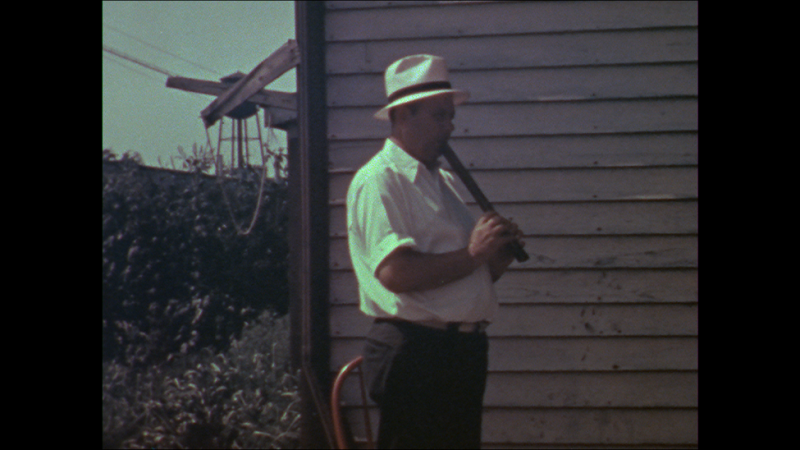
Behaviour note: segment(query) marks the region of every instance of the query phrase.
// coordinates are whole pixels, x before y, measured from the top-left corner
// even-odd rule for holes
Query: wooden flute
[[[442,150],[442,154],[449,163],[451,167],[459,177],[467,188],[478,204],[483,212],[495,211],[492,205],[481,190],[470,174],[460,161],[455,153],[449,145],[445,144]],[[510,245],[515,258],[518,262],[523,262],[529,259],[529,256],[521,246],[518,241],[513,241]]]

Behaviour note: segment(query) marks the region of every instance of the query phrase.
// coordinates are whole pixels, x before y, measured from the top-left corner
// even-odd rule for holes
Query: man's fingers
[[[483,214],[479,220],[481,229],[482,227],[488,239],[495,242],[491,246],[503,247],[514,241],[520,241],[523,235],[518,225],[511,220],[503,217],[494,211],[490,211]]]
[[[480,219],[481,222],[487,223],[500,217],[499,214],[493,211],[489,211],[482,215]]]

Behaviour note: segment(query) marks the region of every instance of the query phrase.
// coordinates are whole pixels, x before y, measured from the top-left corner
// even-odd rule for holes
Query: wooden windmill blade
[[[243,104],[250,103],[261,107],[271,115],[270,123],[272,127],[286,130],[286,126],[297,119],[297,97],[295,93],[291,93],[261,89],[246,100]],[[176,76],[167,77],[166,87],[219,97],[232,87],[232,83],[227,83]],[[236,111],[235,107],[225,115],[229,115]]]
[[[210,81],[177,76],[169,76],[166,82],[167,87],[178,89],[190,92],[200,93],[219,97],[232,87],[221,82]],[[296,110],[296,94],[269,90],[261,89],[246,100],[266,108],[280,108],[292,110]]]
[[[201,116],[207,129],[220,118],[244,102],[248,100],[265,86],[282,75],[287,71],[299,64],[300,60],[296,40],[290,40],[263,61],[250,72],[213,101],[210,105],[201,112]]]

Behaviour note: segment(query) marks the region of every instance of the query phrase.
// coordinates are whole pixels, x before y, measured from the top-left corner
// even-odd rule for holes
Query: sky
[[[102,7],[102,35],[103,45],[157,68],[179,76],[214,81],[237,71],[248,73],[290,39],[295,39],[294,1],[104,1]],[[194,144],[206,147],[208,139],[200,114],[216,97],[165,87],[167,75],[102,51],[102,149],[111,149],[118,157],[128,150],[140,153],[145,165],[171,167],[171,158],[179,166],[179,146],[189,155]],[[269,90],[296,93],[296,69],[292,69],[265,87]],[[272,141],[280,147],[286,147],[285,132],[274,130]],[[218,123],[208,129],[212,144],[216,148],[219,128]],[[258,136],[253,127],[255,122],[252,118],[248,124],[248,136]],[[260,164],[260,156],[255,156],[251,146],[251,163]],[[229,148],[223,143],[223,155],[230,154]],[[262,138],[266,140],[268,132],[262,127]],[[227,126],[224,137],[231,132]],[[231,119],[224,118],[229,126]]]

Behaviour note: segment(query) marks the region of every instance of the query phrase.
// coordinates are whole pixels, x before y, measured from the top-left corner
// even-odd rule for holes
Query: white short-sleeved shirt
[[[450,173],[438,168],[433,172],[407,153],[389,137],[381,151],[359,170],[350,185],[347,197],[347,220],[350,256],[359,284],[361,310],[367,315],[377,317],[393,317],[413,321],[475,322],[483,320],[491,321],[497,309],[497,302],[488,266],[485,264],[468,276],[435,289],[401,294],[392,293],[382,285],[375,275],[376,269],[386,256],[399,247],[406,246],[423,253],[443,253],[466,248],[476,219],[467,208],[455,185],[457,179]]]

